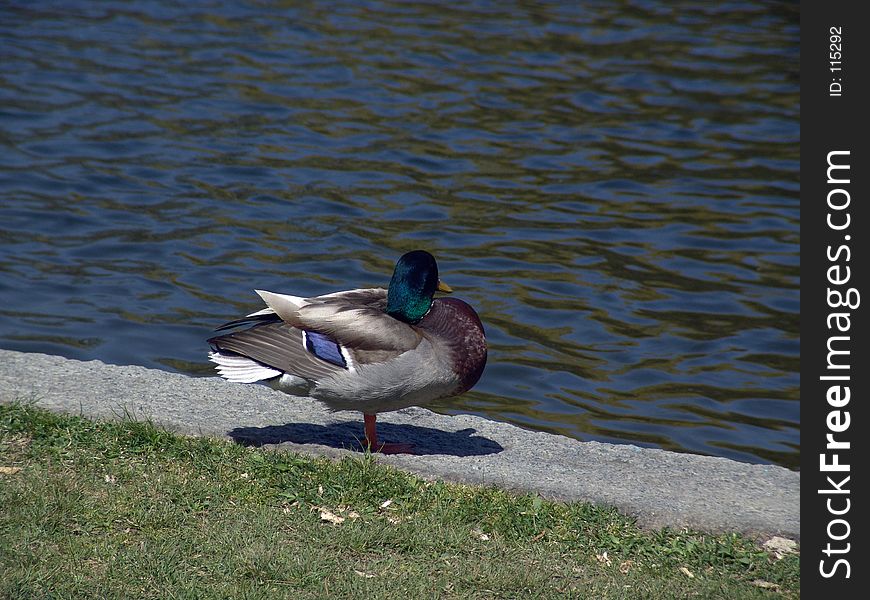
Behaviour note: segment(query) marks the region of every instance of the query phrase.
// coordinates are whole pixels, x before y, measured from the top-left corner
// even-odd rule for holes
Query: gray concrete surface
[[[427,478],[497,486],[513,490],[533,491],[550,498],[615,506],[647,528],[686,527],[712,532],[735,531],[761,538],[777,535],[800,539],[799,474],[777,466],[744,464],[731,460],[622,445],[578,441],[550,434],[533,432],[474,416],[443,416],[418,407],[379,415],[378,434],[386,441],[415,443],[416,455],[383,456],[378,459]],[[197,378],[135,366],[115,366],[96,361],[83,362],[55,356],[0,350],[0,402],[31,401],[46,409],[100,419],[143,418],[180,433],[230,438],[238,442],[314,454],[335,456],[357,452],[356,440],[362,436],[362,416],[354,412],[329,413],[315,400],[289,396],[261,385],[232,384],[217,378]]]

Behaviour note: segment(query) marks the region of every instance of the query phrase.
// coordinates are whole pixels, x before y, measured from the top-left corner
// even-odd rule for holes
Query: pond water
[[[388,2],[5,2],[0,18],[0,347],[212,376],[205,340],[215,325],[262,307],[253,288],[305,295],[388,283],[395,259],[408,249],[425,248],[438,258],[442,279],[478,309],[487,330],[491,355],[481,382],[469,393],[431,407],[444,413],[470,413],[572,437],[695,452],[798,468],[799,455],[799,37],[797,4],[730,2],[524,2],[418,3]]]

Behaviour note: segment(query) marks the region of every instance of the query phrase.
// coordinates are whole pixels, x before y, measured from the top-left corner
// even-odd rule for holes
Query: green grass
[[[492,489],[426,481],[363,457],[333,461],[244,447],[219,440],[181,437],[140,422],[101,422],[50,413],[19,402],[0,406],[0,598],[400,598],[786,598],[799,597],[799,557],[792,555],[778,561],[741,536],[642,530],[615,510],[578,503],[564,504]],[[336,524],[320,517],[324,510],[345,520]]]

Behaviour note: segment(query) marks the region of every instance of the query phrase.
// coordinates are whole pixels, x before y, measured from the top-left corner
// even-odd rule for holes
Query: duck
[[[413,453],[413,443],[379,443],[376,430],[376,415],[463,394],[480,380],[487,360],[487,346],[484,327],[476,311],[465,301],[452,297],[434,297],[437,292],[452,293],[452,288],[440,280],[435,256],[424,250],[414,250],[401,255],[396,264],[388,287],[345,290],[312,297],[305,297],[255,290],[267,307],[218,327],[215,332],[233,330],[207,339],[212,351],[207,355],[221,377],[234,383],[265,383],[288,394],[313,397],[332,411],[353,410],[364,414],[364,445],[367,450],[384,454]]]

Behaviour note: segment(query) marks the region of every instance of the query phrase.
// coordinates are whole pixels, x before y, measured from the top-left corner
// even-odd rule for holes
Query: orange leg
[[[413,444],[387,443],[379,444],[377,440],[376,427],[376,414],[364,414],[365,432],[365,445],[372,452],[379,452],[383,454],[389,454],[412,453]]]

